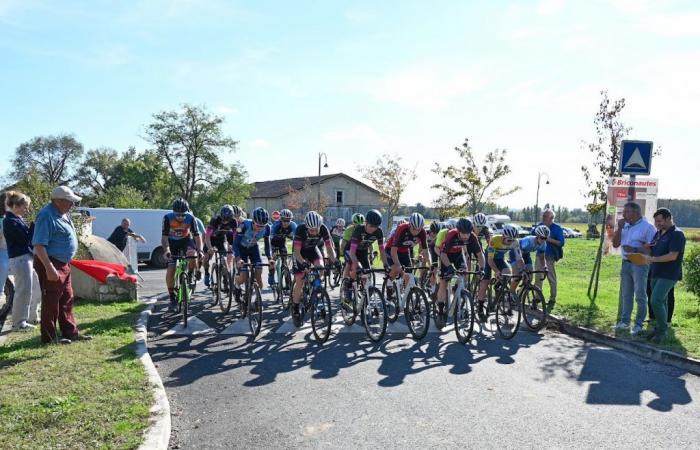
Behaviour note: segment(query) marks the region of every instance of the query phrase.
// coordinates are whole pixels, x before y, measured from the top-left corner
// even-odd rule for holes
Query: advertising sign
[[[603,250],[603,255],[619,255],[620,251],[612,246],[612,240],[617,227],[618,220],[622,218],[624,204],[628,202],[628,196],[631,187],[634,187],[633,201],[640,205],[643,215],[653,224],[653,213],[657,210],[658,179],[654,178],[638,177],[633,182],[627,177],[616,177],[610,179],[608,185],[607,201],[605,227],[605,236]]]

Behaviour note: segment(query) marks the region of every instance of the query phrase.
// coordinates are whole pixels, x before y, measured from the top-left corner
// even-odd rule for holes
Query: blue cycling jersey
[[[272,225],[270,234],[273,246],[278,247],[285,245],[287,238],[292,239],[297,228],[297,224],[292,220],[287,228],[282,228],[282,221],[275,221]]]
[[[543,253],[546,251],[546,241],[539,245],[537,245],[537,238],[534,236],[528,236],[520,239],[519,242],[520,248],[523,253],[528,253],[532,252]]]
[[[233,248],[235,256],[240,256],[240,248],[252,248],[257,245],[257,241],[264,238],[265,250],[265,255],[270,258],[269,240],[271,228],[269,224],[267,224],[262,228],[256,232],[253,227],[253,222],[250,218],[240,223],[237,229],[237,233],[234,241]]]

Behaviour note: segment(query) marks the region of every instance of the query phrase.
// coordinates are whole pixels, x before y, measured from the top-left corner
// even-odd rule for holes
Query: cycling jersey
[[[320,225],[319,232],[315,235],[311,235],[306,224],[301,224],[296,227],[293,242],[294,249],[299,249],[303,252],[315,251],[319,244],[323,244],[330,245],[330,234],[328,229],[325,224]]]
[[[357,225],[354,229],[350,243],[350,251],[355,250],[356,252],[360,251],[361,252],[368,251],[374,242],[378,242],[380,251],[384,251],[384,241],[383,232],[380,227],[376,227],[375,231],[371,233],[367,232],[366,225]]]
[[[345,229],[340,229],[336,226],[335,225],[331,231],[331,235],[334,243],[338,244],[343,237],[345,232]]]
[[[519,248],[518,239],[513,239],[510,244],[505,244],[502,235],[495,235],[489,240],[489,244],[487,250],[488,255],[493,257],[497,259],[503,259],[505,254],[511,250],[515,250],[519,253]]]
[[[347,242],[350,242],[351,239],[355,228],[357,226],[354,224],[347,226],[343,233],[342,237],[342,241],[343,240]]]
[[[270,225],[267,224],[256,232],[253,227],[253,222],[251,219],[247,219],[240,223],[236,231],[236,235],[233,246],[235,256],[240,257],[242,249],[250,249],[258,246],[258,242],[261,238],[264,240],[265,252],[266,257],[270,258]]]
[[[537,238],[534,236],[527,236],[519,240],[520,251],[524,254],[524,253],[537,252],[538,254],[545,253],[547,245],[545,241],[538,245],[537,242]]]
[[[225,237],[231,240],[234,236],[238,225],[235,219],[231,219],[228,221],[224,221],[220,216],[216,216],[210,221],[206,231],[207,235],[213,240],[220,240]]]
[[[436,253],[445,253],[450,254],[461,253],[462,249],[466,247],[468,254],[476,255],[482,251],[478,238],[472,233],[470,233],[465,241],[460,236],[458,229],[442,229],[437,235],[435,243]]]
[[[290,221],[288,226],[286,228],[282,226],[282,220],[273,223],[271,229],[271,245],[275,248],[285,247],[287,238],[293,239],[295,232],[297,228],[297,224],[293,221]]]
[[[168,239],[172,240],[191,239],[192,237],[199,236],[200,232],[196,223],[195,217],[190,213],[185,213],[183,220],[178,220],[175,213],[172,212],[165,215],[163,219],[162,236],[168,237]]]
[[[427,249],[427,238],[425,230],[421,229],[418,235],[413,235],[410,230],[411,228],[410,224],[402,224],[397,227],[395,232],[389,238],[386,243],[386,248],[392,248],[396,247],[399,253],[408,253],[418,242],[421,249]]]

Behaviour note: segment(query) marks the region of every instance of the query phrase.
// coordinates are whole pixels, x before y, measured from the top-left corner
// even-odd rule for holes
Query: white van
[[[163,216],[171,210],[161,209],[129,209],[107,208],[95,208],[79,207],[74,211],[96,218],[92,223],[92,234],[107,239],[118,225],[119,227],[123,218],[130,219],[132,229],[145,238],[146,242],[136,242],[139,262],[147,262],[156,267],[166,267],[166,262],[161,244]]]

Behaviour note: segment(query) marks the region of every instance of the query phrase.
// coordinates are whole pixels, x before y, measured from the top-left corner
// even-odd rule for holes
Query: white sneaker
[[[14,327],[13,328],[14,331],[30,331],[37,327],[36,326],[25,321],[22,321],[18,326]]]
[[[643,327],[635,324],[632,329],[631,331],[631,335],[633,336],[637,335],[643,331]]]
[[[624,323],[625,322],[619,322],[614,328],[615,331],[623,331],[627,329],[628,329],[629,325]]]

